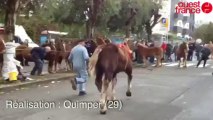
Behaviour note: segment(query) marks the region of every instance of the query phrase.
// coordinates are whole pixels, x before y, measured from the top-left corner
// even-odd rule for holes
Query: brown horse
[[[126,48],[119,48],[118,46],[111,43],[101,46],[103,47],[98,56],[97,62],[95,65],[95,70],[96,74],[95,83],[100,93],[101,91],[101,98],[100,102],[101,108],[100,112],[101,114],[105,114],[107,110],[106,102],[109,97],[113,100],[115,99],[115,86],[117,82],[117,77],[116,77],[119,72],[124,72],[127,74],[128,78],[128,88],[126,94],[127,96],[131,96],[131,92],[130,90],[131,86],[132,74],[132,62],[130,57],[129,56],[129,50],[128,52]],[[112,92],[112,96],[109,96],[107,93],[108,89]],[[112,87],[111,88],[111,89],[108,88]],[[103,78],[104,75],[104,80]]]
[[[147,67],[148,62],[147,61],[147,57],[149,57],[153,56],[157,59],[156,66],[157,67],[162,66],[163,53],[163,49],[160,47],[147,47],[146,45],[138,43],[137,48],[137,50],[139,54],[143,59],[145,67]]]
[[[56,50],[56,51],[55,66],[54,64],[56,73],[61,67],[60,67],[63,60],[65,60],[66,71],[67,70],[69,70],[69,66],[68,68],[69,63],[67,62],[69,62],[67,58],[68,57],[66,57],[69,52],[67,54],[66,51],[67,53],[66,49],[66,45],[64,41],[60,39],[57,39],[56,42],[55,46]]]
[[[188,47],[188,43],[187,42],[183,42],[182,45],[181,43],[176,52],[177,56],[178,61],[179,59],[179,63],[178,67],[181,67],[182,58],[183,58],[183,62],[184,66],[182,66],[186,68],[187,66],[187,57],[189,48]]]
[[[26,45],[22,44],[24,45],[18,45],[20,46],[16,47],[16,59],[20,61],[22,66],[25,66],[28,61],[32,61],[30,51],[33,49],[31,48],[30,48]]]
[[[55,67],[55,71],[58,71],[58,67],[60,64],[60,67],[63,60],[64,60],[66,65],[66,70],[72,70],[72,64],[69,59],[70,52],[79,42],[79,40],[75,40],[71,41],[68,43],[66,43],[62,40],[57,40],[55,46],[57,52],[55,60],[56,61],[54,67]]]

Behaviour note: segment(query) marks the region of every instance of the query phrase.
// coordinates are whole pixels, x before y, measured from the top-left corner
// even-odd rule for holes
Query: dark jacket
[[[201,49],[202,57],[207,58],[209,58],[207,57],[211,54],[211,50],[209,48],[205,47],[204,47]]]
[[[168,55],[172,54],[172,52],[173,46],[171,44],[167,44],[166,53]]]
[[[195,46],[195,50],[198,54],[200,52],[203,47],[199,44],[198,44]]]
[[[39,59],[44,60],[44,59],[46,55],[46,53],[45,48],[41,47],[34,47],[31,51],[31,52],[33,59]]]

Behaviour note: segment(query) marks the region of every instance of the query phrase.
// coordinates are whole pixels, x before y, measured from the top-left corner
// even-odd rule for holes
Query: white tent
[[[25,42],[27,39],[29,47],[38,47],[38,45],[34,43],[30,37],[28,35],[25,30],[23,26],[19,25],[15,25],[15,36],[17,36],[22,40],[20,41]]]

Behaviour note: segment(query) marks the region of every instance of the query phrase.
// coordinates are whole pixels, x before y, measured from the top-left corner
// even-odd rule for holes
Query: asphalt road
[[[88,94],[85,96],[78,96],[78,92],[72,90],[70,82],[66,81],[60,82],[61,81],[35,86],[29,86],[28,88],[24,88],[20,90],[10,91],[0,94],[0,120],[97,120],[169,120],[213,120],[213,87],[212,64],[210,61],[207,68],[196,68],[192,65],[195,63],[189,63],[190,67],[186,69],[182,68],[181,69],[171,63],[161,68],[155,68],[151,67],[147,68],[135,68],[133,72],[132,93],[132,97],[126,97],[127,83],[127,78],[124,73],[120,73],[118,77],[118,83],[116,87],[116,95],[119,102],[113,109],[109,109],[106,115],[100,115],[98,106],[94,106],[90,109],[86,108],[74,108],[77,106],[71,106],[71,101],[76,104],[79,103],[78,105],[84,101],[88,104],[92,103],[93,105],[99,101],[100,95],[95,87],[93,78],[90,80],[87,86],[87,90]],[[43,101],[51,103],[52,108],[13,108],[18,106],[13,105],[11,109],[11,99],[15,104],[15,101],[23,102],[26,101],[30,102]]]

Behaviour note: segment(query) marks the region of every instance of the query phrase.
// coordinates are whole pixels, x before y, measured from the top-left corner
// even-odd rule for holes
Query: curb
[[[14,90],[13,91],[17,89],[22,89],[22,88],[31,86],[36,85],[48,83],[52,81],[57,81],[61,80],[59,81],[69,80],[75,76],[74,74],[69,76],[64,77],[54,78],[49,79],[35,80],[27,82],[21,82],[21,83],[8,86],[5,86],[0,88],[0,92],[10,91]]]

